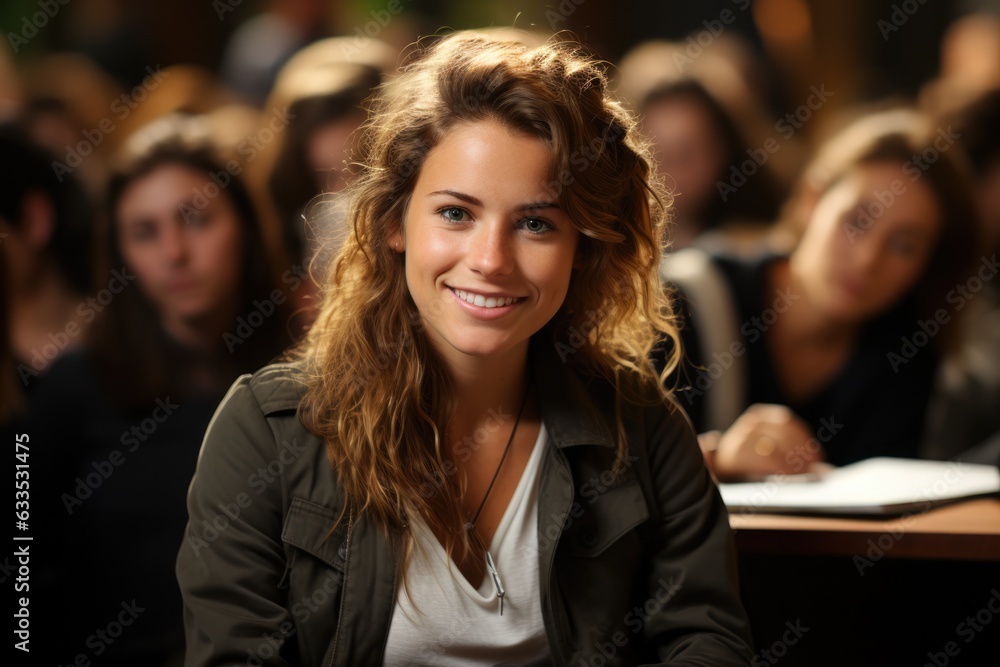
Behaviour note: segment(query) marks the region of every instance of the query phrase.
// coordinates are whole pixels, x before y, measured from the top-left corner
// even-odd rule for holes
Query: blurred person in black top
[[[30,140],[21,126],[11,122],[0,125],[0,183],[0,249],[5,267],[3,278],[5,360],[0,423],[5,423],[23,410],[35,387],[37,378],[47,370],[56,357],[79,344],[87,327],[94,319],[84,302],[91,282],[90,246],[93,233],[93,206],[72,174],[57,176],[50,165],[55,158]]]
[[[900,111],[865,117],[828,141],[811,164],[788,205],[782,229],[789,232],[791,251],[750,259],[711,256],[693,271],[689,253],[666,258],[663,273],[684,293],[684,338],[689,360],[680,375],[679,399],[695,422],[707,461],[721,479],[807,471],[819,460],[841,465],[878,455],[917,457],[924,416],[942,350],[957,338],[961,295],[958,289],[976,270],[978,228],[960,152],[916,113]],[[704,289],[714,278],[723,288],[709,297]],[[931,150],[934,162],[920,160]]]
[[[1000,363],[1000,284],[995,269],[989,270],[988,265],[995,262],[1000,250],[1000,88],[995,88],[953,109],[938,112],[941,127],[952,127],[973,168],[972,186],[985,237],[983,263],[988,266],[979,277],[983,285],[968,302],[967,324],[959,347],[945,359],[928,415],[928,426],[922,452],[926,457],[944,459],[959,456],[964,460],[1000,465]]]
[[[59,664],[69,664],[83,654],[96,665],[178,665],[183,649],[181,601],[172,569],[186,519],[185,496],[206,426],[226,390],[239,375],[268,363],[288,345],[286,301],[290,286],[271,279],[256,213],[243,183],[234,175],[223,188],[212,177],[225,172],[226,157],[217,155],[199,117],[167,117],[130,138],[120,169],[110,182],[103,265],[105,303],[82,349],[62,357],[39,384],[29,417],[38,513],[39,600],[35,648]]]

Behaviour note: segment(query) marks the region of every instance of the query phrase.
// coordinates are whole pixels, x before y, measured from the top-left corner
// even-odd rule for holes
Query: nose
[[[857,238],[857,242],[853,244],[852,253],[853,259],[852,263],[855,270],[860,273],[865,274],[870,274],[877,268],[882,258],[883,244],[871,234],[865,234]]]
[[[512,272],[514,264],[513,239],[507,224],[502,221],[481,224],[470,237],[470,246],[467,253],[467,262],[470,268],[484,276],[505,275]]]
[[[187,259],[189,255],[189,241],[184,222],[180,222],[175,225],[168,225],[162,237],[162,249],[163,255],[168,264],[172,265],[183,264]]]

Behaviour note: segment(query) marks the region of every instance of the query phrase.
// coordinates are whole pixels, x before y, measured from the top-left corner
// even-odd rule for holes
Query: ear
[[[405,242],[401,227],[397,227],[396,229],[387,239],[389,246],[396,252],[401,254],[405,252]]]
[[[22,206],[22,233],[29,247],[39,252],[48,245],[54,232],[55,222],[55,213],[52,204],[47,197],[40,192],[34,190],[25,196]]]

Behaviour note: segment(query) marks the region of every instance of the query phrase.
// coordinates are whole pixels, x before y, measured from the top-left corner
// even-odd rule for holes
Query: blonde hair
[[[492,40],[460,32],[418,51],[416,59],[376,98],[364,134],[360,174],[351,187],[350,223],[353,231],[329,269],[319,316],[298,352],[305,362],[308,388],[299,413],[304,424],[327,441],[328,454],[343,489],[346,510],[364,513],[382,528],[405,528],[405,512],[417,512],[444,541],[449,554],[460,543],[466,555],[477,550],[466,535],[460,501],[464,488],[464,475],[447,475],[442,434],[455,406],[448,375],[434,357],[405,282],[403,258],[389,247],[389,237],[400,228],[418,173],[428,153],[456,123],[490,120],[546,141],[552,148],[554,171],[549,190],[580,232],[581,267],[575,270],[563,307],[535,337],[549,336],[553,345],[570,340],[571,332],[587,332],[586,341],[564,360],[581,373],[605,377],[623,391],[625,374],[666,394],[663,381],[680,351],[668,300],[656,277],[670,200],[655,179],[647,149],[637,138],[632,117],[609,95],[603,68],[571,43],[561,42],[530,48],[516,42]],[[665,336],[673,340],[671,364],[659,377],[649,361],[650,350]],[[429,479],[445,481],[441,489],[428,499],[417,491]],[[619,418],[619,452],[626,448]]]

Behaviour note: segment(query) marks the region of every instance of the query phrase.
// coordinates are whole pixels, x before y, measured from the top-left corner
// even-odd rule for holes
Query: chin
[[[512,342],[508,337],[498,338],[486,335],[481,332],[472,332],[461,335],[446,337],[442,342],[450,349],[467,356],[483,359],[505,355],[518,347],[519,343]],[[526,344],[527,340],[522,342]]]

